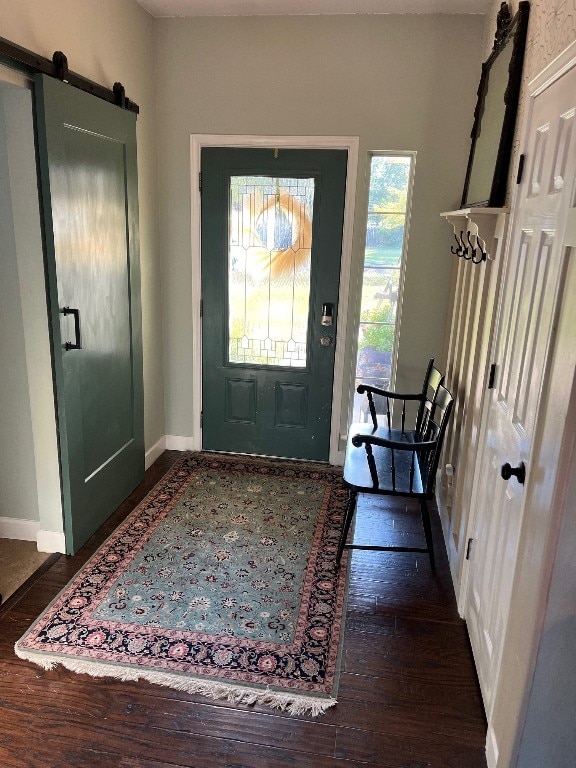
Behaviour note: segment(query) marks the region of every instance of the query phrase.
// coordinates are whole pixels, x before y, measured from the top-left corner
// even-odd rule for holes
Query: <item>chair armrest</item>
[[[421,393],[415,394],[414,393],[406,394],[384,390],[370,385],[360,384],[357,388],[357,393],[361,394],[370,392],[371,393],[394,399],[421,401],[423,398]]]
[[[393,441],[373,435],[358,434],[353,436],[351,441],[354,446],[358,448],[365,444],[374,445],[386,448],[414,452],[421,450],[428,450],[433,448],[437,445],[437,441],[411,442]]]

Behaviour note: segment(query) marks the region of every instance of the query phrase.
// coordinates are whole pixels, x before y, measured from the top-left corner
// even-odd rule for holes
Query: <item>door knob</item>
[[[509,463],[503,464],[501,468],[501,477],[505,480],[509,480],[512,476],[516,476],[519,483],[523,485],[525,481],[525,465],[522,461],[518,466],[513,468]]]

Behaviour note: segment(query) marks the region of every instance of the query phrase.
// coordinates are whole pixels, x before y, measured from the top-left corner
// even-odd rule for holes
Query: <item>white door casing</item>
[[[493,360],[497,365],[496,381],[488,407],[486,435],[479,463],[475,510],[466,615],[483,697],[489,723],[497,691],[517,563],[518,546],[526,533],[523,529],[525,501],[532,473],[531,459],[538,436],[538,417],[542,394],[545,389],[559,305],[557,301],[566,267],[569,249],[563,248],[563,236],[570,207],[574,205],[576,88],[574,84],[576,69],[535,97],[525,146],[526,168],[516,200],[516,214],[511,230],[500,305]],[[515,477],[507,481],[500,478],[500,470],[505,461],[516,467],[523,461],[526,467],[526,486],[521,485]]]

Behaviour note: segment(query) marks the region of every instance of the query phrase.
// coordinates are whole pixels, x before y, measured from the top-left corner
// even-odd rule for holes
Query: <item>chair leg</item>
[[[434,554],[431,525],[427,506],[426,499],[422,498],[420,502],[422,522],[424,530],[428,551],[431,569],[433,573],[436,573],[435,559]]]
[[[349,490],[349,493],[342,530],[340,536],[336,561],[339,565],[346,542],[350,526],[355,511],[357,496],[357,492],[353,490]]]

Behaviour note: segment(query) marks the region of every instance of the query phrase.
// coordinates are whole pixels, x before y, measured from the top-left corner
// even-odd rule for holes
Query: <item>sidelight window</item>
[[[406,249],[414,159],[414,154],[382,153],[372,153],[370,165],[369,195],[362,281],[361,305],[357,354],[355,388],[362,383],[386,389],[390,387],[400,320],[399,312],[404,260]],[[362,412],[367,397],[355,395],[353,421],[362,421],[366,415]]]

